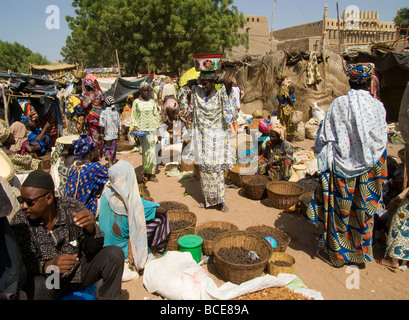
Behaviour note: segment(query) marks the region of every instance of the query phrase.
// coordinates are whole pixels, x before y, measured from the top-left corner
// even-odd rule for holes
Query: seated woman
[[[14,169],[15,173],[21,173],[26,171],[35,170],[39,168],[43,160],[33,158],[30,154],[22,155],[18,153],[11,150],[11,146],[15,144],[15,139],[13,135],[8,127],[0,124],[0,140],[1,148],[7,155],[10,159],[13,164]]]
[[[272,125],[270,128],[270,140],[266,142],[266,146],[263,155],[259,157],[258,173],[268,175],[273,180],[284,180],[288,181],[292,173],[292,169],[293,155],[294,151],[289,142],[285,140],[286,132],[285,126],[277,125]]]
[[[386,239],[386,248],[384,258],[377,261],[380,264],[392,270],[399,268],[401,262],[409,260],[409,188],[404,190],[401,194],[394,199],[394,203],[398,205],[396,209],[391,212],[392,215],[389,220],[389,227]],[[393,209],[391,205],[389,209]]]
[[[67,197],[73,197],[85,205],[85,207],[95,215],[97,210],[98,200],[101,196],[104,186],[109,179],[108,176],[108,169],[99,162],[99,151],[94,140],[84,133],[78,140],[73,141],[74,155],[82,157],[74,162],[68,169],[64,178],[67,183],[62,185],[62,196]]]
[[[36,123],[31,120],[27,117],[26,116],[22,116],[22,122],[26,127],[28,131],[28,136],[27,136],[29,143],[33,145],[38,144],[40,147],[40,149],[36,151],[37,156],[42,156],[46,154],[50,149],[50,146],[51,142],[50,137],[46,135],[46,132],[51,124],[48,121],[45,125],[43,129],[39,128]]]
[[[104,246],[113,245],[117,245],[123,249],[125,257],[131,265],[135,266],[137,270],[143,270],[147,258],[148,248],[156,247],[156,252],[163,253],[169,238],[171,229],[170,224],[166,216],[167,209],[156,203],[151,202],[141,198],[139,191],[138,184],[134,168],[128,161],[120,160],[108,169],[109,181],[106,185],[100,203],[98,219],[101,230],[105,233]]]
[[[9,129],[14,138],[15,143],[10,146],[10,151],[17,153],[21,155],[25,155],[29,154],[35,157],[37,156],[37,152],[41,150],[41,146],[35,142],[30,142],[28,138],[28,132],[26,127],[21,121],[17,121],[12,123]]]

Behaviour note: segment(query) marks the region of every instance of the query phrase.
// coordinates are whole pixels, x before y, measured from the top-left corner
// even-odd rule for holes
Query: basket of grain
[[[224,221],[210,221],[200,224],[197,228],[197,235],[202,236],[203,240],[202,250],[204,255],[211,256],[213,253],[213,240],[219,235],[225,232],[238,230],[237,226],[231,223]]]
[[[242,231],[229,231],[219,235],[213,242],[213,252],[215,259],[215,264],[220,277],[225,281],[229,281],[235,284],[240,284],[262,275],[272,254],[272,248],[267,240],[254,233]]]
[[[163,201],[158,203],[161,204],[159,205],[166,207],[168,211],[169,210],[185,210],[189,211],[189,207],[185,204],[180,202],[174,201]]]
[[[294,182],[286,181],[272,181],[267,183],[266,187],[267,193],[268,198],[272,206],[277,209],[283,209],[285,210],[289,208],[298,203],[300,197],[304,192],[304,188],[300,185]]]
[[[169,235],[169,239],[165,251],[174,251],[178,250],[178,239],[182,236],[193,232],[183,232],[183,230],[193,230],[196,228],[197,216],[192,212],[185,210],[169,210],[166,214],[171,226],[171,231]]]
[[[292,256],[286,253],[282,252],[273,252],[270,259],[269,260],[267,266],[267,271],[270,275],[277,276],[279,273],[283,273],[292,274],[294,270],[295,264],[295,258]]]
[[[251,199],[256,200],[260,200],[266,197],[267,196],[266,187],[267,183],[271,181],[269,177],[265,175],[247,175],[241,177],[242,185],[243,188],[247,196]]]
[[[247,232],[252,232],[264,238],[266,237],[270,237],[274,239],[276,243],[276,247],[273,247],[272,250],[274,252],[285,252],[291,240],[290,236],[288,234],[281,230],[270,226],[264,225],[259,225],[257,226],[251,226],[244,230]]]

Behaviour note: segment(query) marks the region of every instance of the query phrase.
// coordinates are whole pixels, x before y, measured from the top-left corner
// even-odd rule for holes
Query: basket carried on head
[[[182,230],[189,229],[194,229],[196,226],[197,218],[195,214],[189,211],[185,210],[169,210],[166,214],[171,226],[178,222],[186,221],[187,225],[181,228],[176,229],[172,229],[169,235],[169,239],[165,251],[174,251],[178,250],[178,238],[188,233],[181,232]]]
[[[270,202],[273,207],[277,209],[287,209],[291,207],[299,201],[299,197],[304,193],[304,188],[300,185],[294,182],[284,181],[272,181],[266,184],[267,194]]]
[[[256,200],[260,200],[266,197],[267,195],[266,191],[266,187],[267,183],[271,181],[269,177],[265,175],[247,175],[241,177],[242,185],[243,189],[244,189],[247,196],[251,199]]]
[[[229,281],[236,284],[240,284],[247,281],[258,277],[262,275],[272,254],[272,246],[263,238],[254,233],[242,231],[229,231],[218,236],[213,242],[213,253],[215,257],[215,264],[219,274],[224,281]],[[230,262],[223,259],[219,253],[219,250],[225,248],[231,248],[233,247],[239,247],[256,252],[259,257],[260,257],[261,261],[253,264],[239,264]]]
[[[82,79],[86,77],[87,73],[86,71],[82,70],[74,70],[73,72],[74,76],[78,79]]]
[[[253,226],[249,227],[244,231],[255,233],[264,238],[265,237],[273,237],[277,244],[277,247],[273,248],[272,249],[273,252],[285,252],[291,240],[291,238],[283,231],[279,229],[270,226],[264,225],[261,225],[257,226]]]
[[[201,224],[197,227],[197,234],[201,236],[203,239],[202,251],[204,255],[211,256],[213,253],[213,242],[215,238],[213,239],[207,239],[205,238],[204,233],[205,229],[212,229],[210,228],[220,229],[220,233],[217,234],[217,236],[225,232],[238,230],[237,226],[231,223],[224,221],[209,221]],[[214,233],[216,234],[216,230]]]

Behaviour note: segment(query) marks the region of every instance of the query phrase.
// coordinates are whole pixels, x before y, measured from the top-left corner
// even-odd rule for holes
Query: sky
[[[67,15],[74,16],[75,12],[71,0],[0,0],[0,40],[11,43],[18,42],[32,51],[37,52],[46,57],[51,63],[63,58],[60,53],[67,37],[71,32],[65,19]],[[254,15],[267,16],[270,26],[273,19],[273,30],[278,30],[284,28],[321,20],[323,16],[324,6],[328,4],[328,16],[332,19],[337,18],[337,1],[338,3],[340,18],[345,8],[350,5],[358,6],[362,10],[370,10],[379,11],[380,21],[391,22],[396,15],[398,8],[409,7],[408,0],[317,0],[277,0],[274,7],[274,0],[234,0],[234,4],[241,13],[248,15]]]

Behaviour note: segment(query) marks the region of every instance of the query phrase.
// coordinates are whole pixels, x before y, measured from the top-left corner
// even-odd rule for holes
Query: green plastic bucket
[[[185,235],[179,238],[178,241],[179,247],[179,251],[184,252],[190,252],[194,260],[198,263],[201,261],[201,256],[203,240],[201,236],[190,234],[189,235]]]

